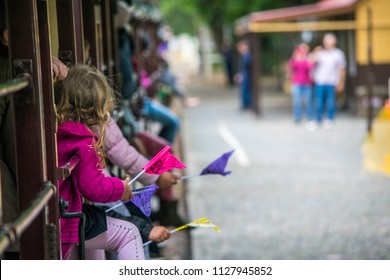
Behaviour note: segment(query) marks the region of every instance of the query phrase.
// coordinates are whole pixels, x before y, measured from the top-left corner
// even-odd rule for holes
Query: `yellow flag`
[[[189,227],[197,227],[212,228],[216,231],[220,232],[220,228],[215,225],[208,219],[204,217],[199,219],[198,219],[191,222],[187,224],[182,226],[175,229],[175,231],[179,231],[185,229]]]
[[[217,231],[219,232],[220,230],[220,228],[215,225],[208,219],[204,217],[203,217],[188,224],[189,227],[199,227],[212,228]]]

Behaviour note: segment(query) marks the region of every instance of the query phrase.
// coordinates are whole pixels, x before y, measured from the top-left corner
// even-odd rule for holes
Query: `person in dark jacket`
[[[241,40],[237,45],[237,49],[240,54],[240,66],[238,75],[236,77],[237,82],[240,84],[240,92],[241,110],[249,110],[252,106],[252,69],[251,71],[252,65],[252,56],[251,56],[248,42],[245,40]]]

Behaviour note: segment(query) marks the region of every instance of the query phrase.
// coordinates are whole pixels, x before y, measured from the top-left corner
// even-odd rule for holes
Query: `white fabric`
[[[337,85],[339,81],[340,77],[340,70],[346,68],[346,61],[344,53],[338,48],[333,48],[335,49],[329,50],[325,49],[320,51],[316,56],[316,64],[314,70],[314,82],[319,85]]]

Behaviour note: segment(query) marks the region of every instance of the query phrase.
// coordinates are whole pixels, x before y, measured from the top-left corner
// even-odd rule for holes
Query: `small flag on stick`
[[[200,174],[184,176],[180,179],[188,179],[192,177],[199,176],[214,174],[218,174],[224,176],[231,174],[232,171],[226,171],[225,169],[227,165],[228,161],[232,154],[233,154],[234,150],[231,151],[226,153],[225,153],[219,157],[202,170]]]
[[[149,217],[151,213],[152,209],[151,204],[151,198],[156,190],[158,189],[158,185],[150,185],[152,186],[145,187],[141,192],[137,192],[133,191],[134,195],[134,197],[129,201],[132,201],[145,215]]]
[[[110,208],[105,211],[106,213],[118,207],[123,204],[128,203],[126,202],[132,201],[146,216],[150,216],[151,212],[151,198],[158,187],[157,185],[152,185],[150,186],[149,186],[133,190],[132,191],[134,196],[131,200],[121,202]]]
[[[130,182],[129,185],[130,185],[138,179],[141,175],[145,173],[158,175],[170,170],[174,168],[186,168],[186,166],[170,153],[169,154],[170,146],[166,146],[156,155],[143,167],[141,172],[134,177]]]
[[[173,155],[169,151],[171,146],[166,146],[156,155],[143,167],[141,172],[134,177],[129,183],[129,186],[138,179],[141,175],[145,173],[158,175],[175,168],[181,169],[182,168],[187,168],[184,164]],[[122,204],[122,201],[121,202],[105,211],[107,212],[114,209]]]
[[[225,176],[229,174],[231,174],[232,171],[225,171],[228,161],[232,154],[233,154],[234,150],[231,151],[226,153],[225,153],[210,164],[205,168],[204,168],[200,174],[200,175],[215,174],[219,174],[223,176]]]
[[[165,172],[174,168],[185,168],[187,167],[174,156],[169,152],[170,148],[170,146],[165,146],[162,150],[147,163],[143,168],[144,171],[149,174],[161,174]]]
[[[177,232],[191,227],[194,228],[198,227],[209,228],[213,228],[215,231],[220,232],[220,228],[212,223],[210,220],[204,217],[193,221],[189,223],[179,227],[175,229],[170,231],[171,234]],[[143,244],[143,246],[146,246],[152,243],[154,241],[150,240]]]
[[[220,232],[220,228],[215,225],[208,219],[204,217],[199,219],[198,219],[191,222],[175,229],[174,228],[174,232],[175,232],[191,227],[198,227],[209,228],[213,228],[215,231]]]

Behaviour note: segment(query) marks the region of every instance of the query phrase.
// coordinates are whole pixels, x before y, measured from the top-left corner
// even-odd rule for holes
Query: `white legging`
[[[92,260],[99,259],[104,259],[103,250],[117,253],[117,260],[141,260],[145,259],[142,240],[141,236],[137,227],[131,223],[123,220],[110,217],[107,217],[107,231],[104,232],[93,238],[86,241],[85,246],[86,259]],[[71,250],[67,258],[69,260],[78,259],[78,253],[77,246],[72,246]]]

